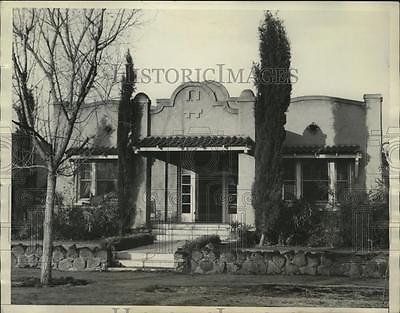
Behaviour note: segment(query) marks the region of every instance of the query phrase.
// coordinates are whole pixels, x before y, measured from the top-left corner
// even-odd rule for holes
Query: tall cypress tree
[[[130,98],[135,90],[135,75],[133,61],[129,51],[129,49],[126,56],[126,73],[122,80],[121,96],[118,111],[118,125],[117,136],[118,158],[118,201],[120,225],[119,230],[120,234],[125,233],[129,228],[132,219],[135,213],[130,206],[129,196],[132,191],[132,182],[135,165],[134,162],[134,158],[128,148],[129,136],[134,128],[134,105]]]
[[[254,66],[255,80],[257,91],[257,99],[255,107],[255,138],[256,142],[255,153],[255,180],[253,186],[253,204],[256,215],[256,227],[261,233],[260,246],[264,243],[265,238],[270,234],[277,220],[281,206],[282,174],[281,165],[282,147],[285,135],[286,111],[290,102],[291,87],[290,78],[290,44],[282,20],[266,10],[259,32],[260,46],[259,44],[260,62]]]

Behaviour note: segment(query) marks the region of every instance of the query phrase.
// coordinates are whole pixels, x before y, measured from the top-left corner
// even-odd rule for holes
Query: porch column
[[[153,159],[149,156],[146,160],[146,185],[146,195],[145,199],[146,203],[145,207],[146,209],[146,225],[149,226],[151,220],[152,201],[151,203],[152,197],[152,186],[151,182],[152,168]]]
[[[336,194],[336,165],[334,161],[330,161],[329,163],[328,161],[328,167],[329,183],[328,202],[331,206],[335,206],[335,204],[336,198],[335,200]]]
[[[227,173],[225,168],[223,172],[222,183],[222,221],[223,223],[227,223],[229,222],[227,217],[228,215],[227,211],[228,207],[229,197],[228,188],[227,177]]]
[[[164,174],[165,178],[164,203],[164,219],[166,223],[168,219],[168,177],[169,173],[168,172],[168,168],[169,164],[168,161],[165,161],[165,172]]]
[[[301,162],[300,160],[296,160],[295,170],[296,170],[295,176],[296,182],[295,180],[296,186],[296,199],[300,199],[302,194],[302,181]]]
[[[255,161],[254,157],[248,154],[242,153],[238,155],[238,176],[237,199],[237,215],[238,221],[246,224],[255,225],[255,214],[251,199],[252,189],[252,185],[254,180],[255,172]]]

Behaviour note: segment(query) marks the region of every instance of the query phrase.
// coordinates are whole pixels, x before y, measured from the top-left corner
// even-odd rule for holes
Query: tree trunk
[[[262,233],[259,243],[259,247],[262,247],[264,245],[265,237],[265,233]]]
[[[56,182],[56,175],[54,169],[49,169],[47,179],[47,187],[45,209],[45,214],[43,228],[43,250],[41,268],[41,275],[40,279],[43,286],[47,286],[51,281],[52,258],[53,240],[52,236],[53,230],[52,228],[53,220],[54,203]]]

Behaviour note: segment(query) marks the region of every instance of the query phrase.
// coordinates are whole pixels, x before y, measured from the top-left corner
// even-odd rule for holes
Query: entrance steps
[[[204,235],[218,235],[222,241],[230,239],[231,226],[228,224],[210,224],[206,223],[202,224],[196,223],[177,223],[175,224],[158,224],[152,227],[152,232],[156,237],[158,241],[165,241],[188,240],[192,240]]]
[[[114,271],[145,270],[171,270],[175,268],[174,259],[174,252],[185,243],[184,241],[162,242],[157,241],[154,244],[138,248],[122,251],[115,252],[115,257],[123,267],[117,268],[113,268]]]

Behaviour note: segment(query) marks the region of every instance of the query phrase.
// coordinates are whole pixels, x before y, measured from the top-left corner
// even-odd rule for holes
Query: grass
[[[204,275],[192,275],[169,272],[64,272],[53,271],[53,277],[59,279],[68,275],[72,279],[86,281],[87,285],[61,285],[50,287],[30,287],[12,286],[12,304],[51,304],[120,305],[221,306],[315,306],[338,307],[387,307],[388,292],[385,290],[385,300],[383,304],[383,294],[387,283],[381,279],[355,279],[342,277],[263,275],[236,275],[226,274]],[[12,273],[12,281],[19,281],[25,277],[39,277],[39,271],[31,269],[14,269]]]

